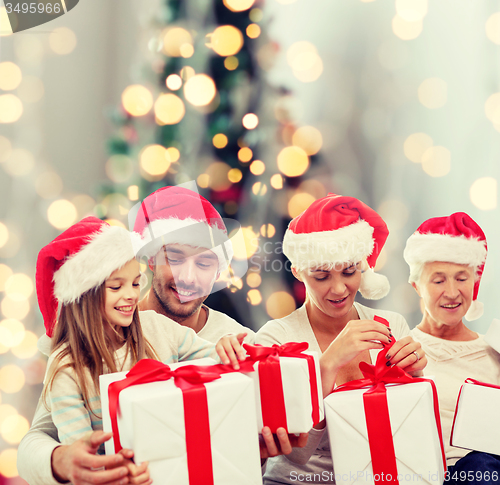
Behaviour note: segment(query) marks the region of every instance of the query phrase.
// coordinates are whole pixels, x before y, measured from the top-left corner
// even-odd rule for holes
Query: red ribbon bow
[[[127,374],[125,379],[110,384],[108,388],[109,406],[116,454],[122,447],[120,442],[117,418],[120,412],[119,405],[119,395],[122,390],[134,385],[160,381],[166,381],[173,378],[175,385],[181,389],[183,397],[187,455],[189,479],[191,485],[208,485],[213,484],[213,472],[209,421],[205,383],[221,378],[221,369],[217,366],[202,366],[188,365],[171,371],[170,367],[152,359],[142,359]]]
[[[363,396],[365,415],[374,477],[383,477],[383,479],[375,480],[376,483],[390,483],[399,484],[395,453],[386,393],[386,384],[404,384],[420,382],[427,382],[431,384],[433,395],[434,411],[444,467],[446,471],[446,461],[443,444],[437,392],[434,382],[428,379],[412,377],[402,369],[396,366],[387,367],[385,357],[387,350],[395,344],[395,340],[390,344],[384,344],[384,349],[378,353],[375,365],[362,362],[358,366],[365,378],[345,383],[337,388],[332,392],[340,392],[359,389],[369,386],[373,386]],[[373,317],[376,321],[388,325],[387,321],[379,317]]]
[[[310,380],[310,385],[312,408],[312,416],[313,426],[319,422],[319,416],[318,380],[313,356],[301,353],[308,349],[308,342],[292,342],[281,345],[266,346],[243,344],[249,356],[245,362],[251,362],[253,367],[254,362],[260,362],[258,366],[263,424],[269,427],[274,434],[280,426],[288,430],[286,411],[279,357],[287,357],[302,358],[307,360]]]

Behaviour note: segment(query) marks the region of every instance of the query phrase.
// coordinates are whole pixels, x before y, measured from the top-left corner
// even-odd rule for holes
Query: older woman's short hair
[[[410,269],[410,274],[408,280],[410,284],[414,283],[418,285],[420,281],[421,276],[426,264],[429,262],[415,262],[409,265]],[[480,267],[472,265],[467,265],[473,269],[474,275],[474,281],[478,281],[480,278]]]

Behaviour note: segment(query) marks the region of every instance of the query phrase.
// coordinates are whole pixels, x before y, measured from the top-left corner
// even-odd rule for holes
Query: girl
[[[377,213],[357,199],[330,194],[312,203],[308,209],[291,221],[284,237],[283,252],[290,259],[294,276],[306,286],[306,303],[289,316],[266,323],[256,335],[256,343],[267,345],[307,341],[310,349],[319,352],[324,396],[328,395],[334,387],[362,377],[359,367],[360,362],[374,363],[378,353],[383,347],[382,342],[392,342],[393,334],[397,341],[386,356],[387,365],[396,365],[410,372],[420,372],[426,364],[425,354],[409,335],[409,328],[404,318],[397,313],[369,308],[354,301],[358,289],[365,298],[378,299],[386,295],[389,289],[387,278],[374,273],[372,269],[388,235],[387,226]],[[295,483],[297,475],[303,477],[303,481],[314,481],[314,477],[321,476],[321,483],[335,484],[328,436],[323,422],[310,432],[307,447],[293,452],[287,457],[270,458],[264,478],[265,485]],[[373,320],[375,314],[389,321],[390,328]]]
[[[106,373],[128,370],[142,358],[152,358],[167,362],[206,357],[220,358],[225,364],[230,361],[237,368],[237,361],[234,351],[242,356],[243,352],[234,336],[223,337],[214,345],[196,336],[193,330],[181,326],[171,320],[152,311],[141,312],[141,321],[137,307],[142,277],[139,264],[134,257],[134,251],[141,242],[140,237],[122,228],[112,226],[94,217],[88,217],[68,229],[41,250],[37,261],[36,280],[38,302],[44,318],[47,336],[52,338],[52,348],[44,390],[44,398],[58,432],[60,443],[70,444],[93,430],[102,429],[99,389],[99,375]],[[130,474],[137,473],[137,467],[130,465]],[[236,337],[241,341],[245,333]]]

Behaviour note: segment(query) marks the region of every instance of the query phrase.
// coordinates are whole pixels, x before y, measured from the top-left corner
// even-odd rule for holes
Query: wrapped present
[[[281,426],[291,433],[307,432],[323,418],[323,399],[318,357],[316,352],[306,352],[308,343],[289,343],[279,346],[266,347],[258,345],[244,345],[249,356],[244,364],[251,363],[255,371],[246,374],[254,380],[257,409],[257,423],[259,432],[268,425],[273,433]]]
[[[463,384],[458,397],[452,429],[450,444],[457,447],[500,455],[500,442],[498,438],[500,434],[500,386],[482,382],[469,378]]]
[[[175,369],[153,360],[143,359],[123,378],[123,373],[101,376],[101,396],[108,398],[102,400],[104,430],[113,430],[114,447],[113,454],[123,447],[133,449],[136,463],[148,461],[151,477],[156,484],[195,485],[254,485],[262,483],[258,436],[256,432],[256,415],[254,391],[251,379],[239,373],[228,373],[218,365],[206,366],[186,365]]]
[[[397,366],[387,367],[385,359],[386,351],[380,351],[375,366],[362,361],[359,366],[365,378],[349,382],[335,389],[325,400],[325,411],[336,484],[390,484],[417,483],[442,485],[446,464],[442,438],[437,393],[434,382],[428,379],[412,378]]]

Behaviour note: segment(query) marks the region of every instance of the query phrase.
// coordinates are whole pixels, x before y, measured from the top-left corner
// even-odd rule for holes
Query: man
[[[221,337],[230,333],[247,332],[246,342],[254,343],[254,332],[240,324],[226,314],[210,309],[203,302],[213,291],[214,285],[219,278],[228,268],[232,258],[233,250],[223,219],[209,201],[195,192],[182,187],[164,187],[149,195],[141,204],[136,215],[130,217],[130,228],[142,235],[145,244],[138,251],[139,255],[148,257],[148,267],[153,271],[152,287],[139,305],[140,311],[153,310],[170,318],[180,324],[191,328],[201,337],[214,343]]]
[[[153,310],[193,329],[200,337],[215,343],[223,335],[247,332],[246,341],[253,343],[254,333],[225,314],[206,307],[203,303],[213,289],[215,282],[229,266],[233,252],[224,222],[213,206],[204,198],[192,191],[179,187],[163,187],[147,197],[140,205],[139,209],[131,218],[131,227],[143,237],[144,244],[137,250],[139,256],[146,256],[153,275],[151,288],[139,305],[140,311]],[[18,450],[18,467],[20,475],[32,485],[43,485],[70,482],[80,485],[94,484],[119,485],[141,482],[147,465],[139,467],[137,477],[126,476],[128,471],[123,465],[123,458],[134,456],[130,451],[108,456],[99,456],[95,454],[100,445],[111,438],[111,434],[98,431],[70,445],[63,446],[58,442],[57,431],[50,415],[43,405],[39,404],[30,430],[20,444]],[[307,440],[307,433],[297,437],[287,435],[284,429],[279,429],[276,440],[267,427],[262,433],[261,458],[290,453],[293,446],[304,446]]]

